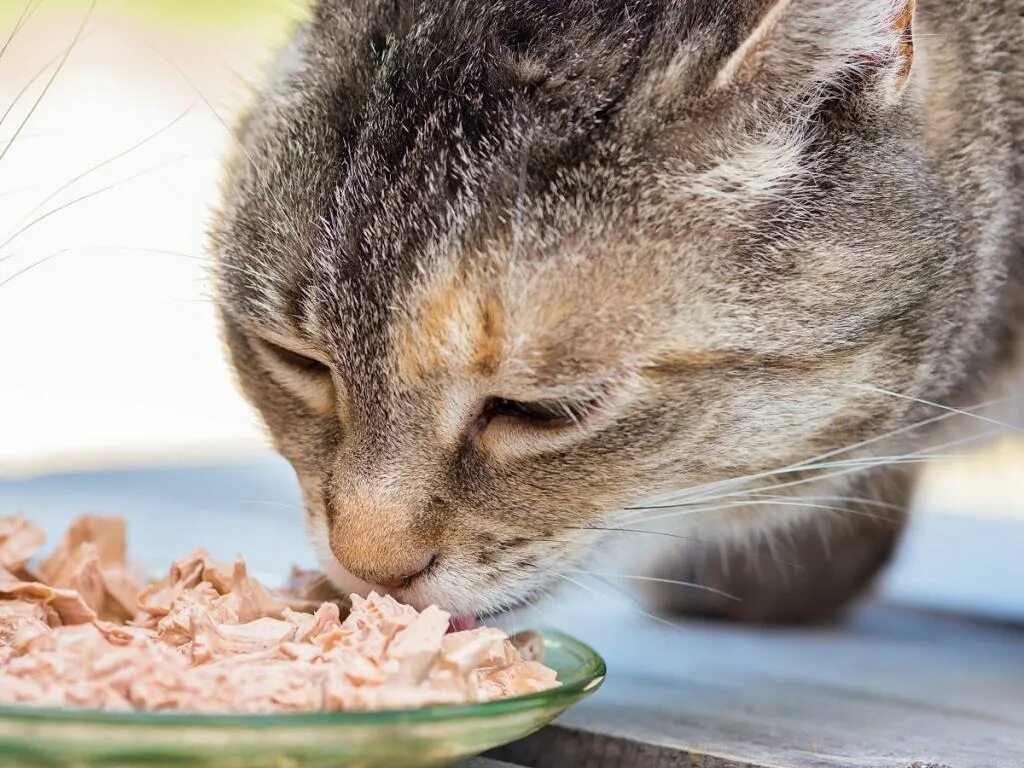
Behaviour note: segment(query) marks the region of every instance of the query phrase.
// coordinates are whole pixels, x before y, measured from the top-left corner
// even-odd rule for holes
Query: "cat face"
[[[294,464],[306,496],[309,529],[327,571],[340,586],[358,592],[383,587],[411,604],[437,603],[460,615],[501,608],[551,584],[558,571],[587,556],[613,511],[650,494],[770,469],[854,442],[906,420],[908,404],[848,386],[863,382],[917,396],[956,383],[941,354],[962,315],[964,264],[920,152],[909,3],[884,0],[707,3],[637,2],[379,3],[321,2],[246,120],[212,239],[218,256],[218,299],[230,354],[245,392],[263,416],[278,449]]]

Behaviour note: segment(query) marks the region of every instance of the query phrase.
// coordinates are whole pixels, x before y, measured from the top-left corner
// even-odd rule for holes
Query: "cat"
[[[243,119],[211,233],[218,307],[230,360],[280,452],[293,464],[304,492],[310,536],[332,581],[349,591],[385,590],[414,605],[437,603],[460,617],[501,610],[553,588],[602,551],[628,555],[638,576],[698,582],[716,591],[696,591],[665,584],[650,595],[660,609],[759,621],[827,619],[863,591],[897,544],[920,461],[942,449],[938,431],[961,408],[974,408],[1015,360],[1024,301],[1024,0],[494,0],[319,0]]]

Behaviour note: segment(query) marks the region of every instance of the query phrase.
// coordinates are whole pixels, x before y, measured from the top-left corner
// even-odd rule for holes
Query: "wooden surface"
[[[666,626],[641,616],[621,594],[601,587],[607,599],[576,590],[543,607],[545,621],[593,644],[606,658],[610,672],[604,688],[554,726],[492,755],[513,765],[541,768],[914,768],[1024,768],[1024,625],[1012,599],[998,604],[1009,611],[1004,622],[969,618],[955,599],[948,606],[962,612],[951,616],[879,603],[865,608],[842,626],[802,630],[752,629],[700,623]],[[130,547],[146,560],[204,545],[224,559],[244,551],[260,578],[276,579],[292,560],[309,564],[290,474],[279,463],[111,472],[0,482],[0,514],[20,509],[40,519],[54,536],[83,509],[128,516]],[[1024,594],[1020,559],[1007,559],[1007,553],[1024,553],[1024,521],[1001,520],[998,530],[964,523],[945,529],[935,518],[928,534],[940,548],[919,540],[909,568],[904,561],[904,583],[930,586],[921,605],[943,607],[941,584],[951,571],[943,557],[929,557],[929,552],[959,553],[974,565],[974,594]],[[492,762],[477,760],[459,768],[499,768]],[[541,615],[528,613],[511,622],[537,624]],[[898,596],[913,600],[914,590],[905,588]]]
[[[703,768],[775,767],[798,768],[907,768],[916,764],[968,768],[1013,768],[1024,765],[1024,628],[998,627],[877,606],[865,609],[848,626],[816,630],[751,630],[695,624],[672,629],[621,615],[574,625],[604,653],[610,669],[607,685],[597,696],[565,715],[560,726],[496,754],[515,763],[540,768],[559,766],[699,766]]]

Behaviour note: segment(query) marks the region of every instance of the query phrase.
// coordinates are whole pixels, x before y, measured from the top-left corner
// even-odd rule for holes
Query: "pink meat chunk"
[[[0,517],[0,569],[11,573],[20,571],[43,545],[45,541],[45,536],[41,528],[33,524],[22,515],[10,517]]]
[[[87,515],[77,520],[50,556],[33,568],[30,561],[44,543],[41,530],[23,517],[0,517],[0,704],[129,711],[133,710],[256,713],[398,709],[485,701],[547,690],[559,685],[554,671],[541,664],[543,642],[529,633],[511,639],[498,629],[484,627],[451,632],[464,625],[434,605],[418,611],[387,596],[338,598],[322,574],[294,570],[287,586],[276,592],[251,578],[241,557],[230,566],[215,561],[202,549],[173,562],[165,578],[144,586],[127,560],[123,520]]]

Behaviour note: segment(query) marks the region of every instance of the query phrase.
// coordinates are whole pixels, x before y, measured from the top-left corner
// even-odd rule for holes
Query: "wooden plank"
[[[789,764],[759,762],[753,763],[726,756],[684,751],[668,746],[648,744],[561,726],[551,726],[523,741],[495,751],[498,756],[506,754],[523,761],[522,765],[531,768],[561,768],[566,765],[578,768],[684,768],[788,768]],[[951,768],[951,766],[917,761],[904,768]]]
[[[785,766],[789,768],[906,768],[915,764],[964,768],[1007,768],[1024,765],[1024,631],[1015,627],[998,627],[883,607],[868,608],[846,626],[811,630],[750,629],[697,623],[666,628],[609,605],[603,617],[563,604],[562,617],[583,637],[595,639],[611,670],[605,690],[561,719],[562,729],[549,729],[532,740],[495,754],[540,768],[564,764],[606,766],[655,765],[717,768]]]
[[[728,757],[679,750],[672,746],[653,744],[557,725],[543,729],[525,740],[494,751],[496,757],[509,757],[530,768],[561,768],[568,765],[577,768],[635,768],[639,766],[646,768],[768,768],[766,764],[741,761]]]

